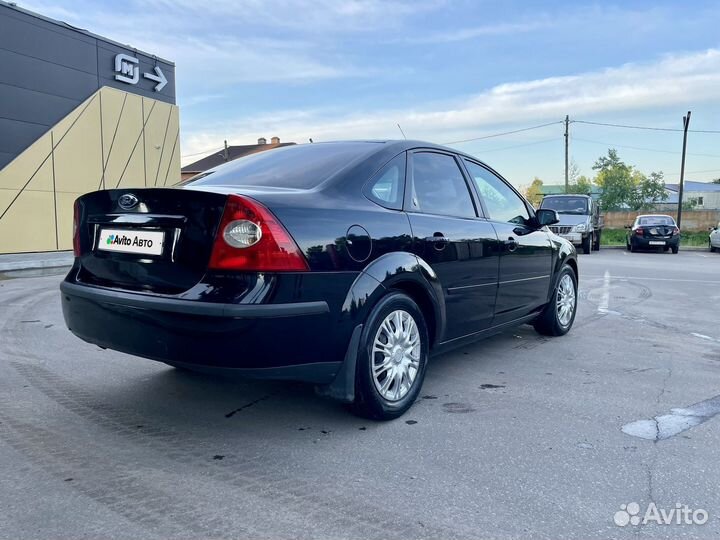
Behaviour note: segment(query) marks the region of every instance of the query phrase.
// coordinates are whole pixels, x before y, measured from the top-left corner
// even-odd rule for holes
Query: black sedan
[[[638,215],[632,225],[625,227],[629,230],[626,235],[626,246],[627,250],[632,252],[640,250],[660,250],[665,251],[672,250],[672,254],[677,254],[679,250],[680,236],[680,231],[672,217],[665,215]]]
[[[74,265],[61,286],[63,314],[70,331],[90,343],[188,369],[230,370],[252,377],[301,380],[316,384],[322,394],[351,403],[359,414],[380,419],[396,418],[410,407],[420,392],[429,356],[522,323],[531,323],[542,334],[559,336],[571,329],[576,313],[578,270],[575,248],[545,227],[558,221],[555,210],[534,210],[511,185],[478,159],[437,145],[407,141],[319,143],[285,147],[246,157],[210,170],[175,188],[117,189],[97,191],[80,197],[75,204]]]

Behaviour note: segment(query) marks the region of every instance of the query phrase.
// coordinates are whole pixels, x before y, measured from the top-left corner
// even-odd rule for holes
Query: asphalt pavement
[[[342,405],[317,397],[310,386],[292,383],[261,382],[187,373],[153,362],[102,349],[72,337],[61,319],[57,274],[0,281],[0,538],[129,538],[491,538],[720,537],[720,417],[715,417],[720,393],[720,254],[681,251],[679,255],[606,250],[580,257],[580,303],[574,329],[563,338],[540,337],[527,325],[432,360],[420,399],[403,418],[382,424],[353,417]],[[643,514],[652,503],[666,513],[681,506],[708,513],[705,524],[624,523]]]

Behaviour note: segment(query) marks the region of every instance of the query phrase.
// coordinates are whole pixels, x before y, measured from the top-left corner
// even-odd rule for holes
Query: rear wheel
[[[677,244],[676,246],[672,246],[672,252],[673,254],[677,254],[679,251],[679,247]]]
[[[582,245],[583,253],[585,254],[589,254],[591,253],[593,237],[592,233],[591,232],[584,240],[583,238]]]
[[[565,265],[562,269],[550,302],[546,306],[538,318],[534,321],[533,326],[538,333],[551,336],[560,336],[566,334],[571,328],[575,318],[577,306],[577,278],[574,271],[569,265]]]
[[[709,239],[708,246],[709,244],[709,249],[711,253],[716,251],[716,248],[713,246],[711,241]]]
[[[592,249],[595,251],[599,251],[600,249],[601,235],[601,231],[598,231],[595,235],[594,241]]]
[[[384,297],[372,311],[363,330],[358,355],[356,379],[356,397],[352,407],[358,415],[379,420],[387,420],[399,417],[411,407],[419,393],[424,379],[429,349],[428,333],[424,317],[416,303],[406,294],[395,292]]]

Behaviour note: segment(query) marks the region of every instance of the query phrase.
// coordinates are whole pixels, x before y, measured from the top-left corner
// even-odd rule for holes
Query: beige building
[[[0,2],[0,23],[10,31],[0,33],[0,162],[0,253],[34,252],[72,249],[72,220],[74,200],[82,194],[100,189],[172,185],[180,181],[179,111],[174,103],[174,65],[60,23]],[[20,39],[30,32],[36,32],[34,39]],[[3,55],[8,48],[12,50],[5,63]],[[59,54],[67,46],[67,55]],[[41,42],[34,51],[35,42]]]

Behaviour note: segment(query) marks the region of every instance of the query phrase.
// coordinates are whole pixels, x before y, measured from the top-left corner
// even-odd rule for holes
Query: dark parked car
[[[600,208],[598,202],[594,201],[590,195],[563,194],[561,195],[546,195],[541,202],[540,208],[556,210],[559,215],[560,222],[550,227],[553,232],[571,242],[577,247],[581,247],[584,254],[589,254],[593,251],[599,251],[604,221],[600,213]]]
[[[638,215],[632,225],[626,227],[628,230],[626,237],[626,247],[631,252],[650,249],[667,251],[671,249],[674,254],[678,253],[679,249],[680,235],[680,231],[672,217],[665,215]]]
[[[532,323],[541,334],[564,335],[572,326],[576,310],[578,272],[575,248],[546,229],[558,220],[555,210],[534,210],[506,181],[476,158],[431,144],[407,141],[320,143],[292,146],[245,157],[204,173],[176,188],[109,189],[81,196],[75,204],[74,265],[61,287],[63,313],[69,329],[84,341],[187,369],[229,369],[253,377],[300,380],[315,383],[323,394],[354,404],[356,412],[374,418],[394,418],[406,411],[418,396],[430,355],[522,323]]]

